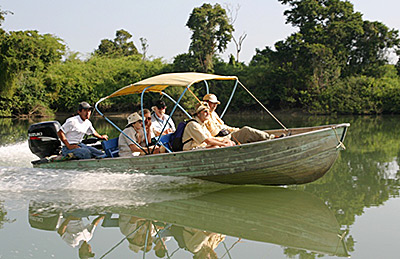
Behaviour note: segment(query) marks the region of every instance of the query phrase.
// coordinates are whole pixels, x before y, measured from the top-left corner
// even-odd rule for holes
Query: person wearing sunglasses
[[[148,138],[150,137],[151,141],[148,143],[150,143],[154,144],[156,141],[155,137],[159,135],[156,130],[155,131],[154,125],[152,122],[152,118],[150,110],[145,108],[144,110],[143,108],[143,112],[145,123],[146,134]],[[139,115],[142,116],[142,111],[139,111]]]
[[[166,113],[166,107],[167,109],[165,102],[161,100],[158,100],[152,108],[154,112],[151,117],[152,117],[152,123],[157,136],[161,134],[168,134],[176,131],[175,125],[172,119]],[[165,125],[166,125],[165,130],[161,132]]]

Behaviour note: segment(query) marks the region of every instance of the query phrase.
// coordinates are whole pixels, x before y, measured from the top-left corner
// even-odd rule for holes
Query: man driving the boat
[[[71,152],[77,159],[89,159],[94,157],[101,158],[105,156],[103,152],[93,147],[81,143],[85,134],[89,135],[93,135],[99,139],[108,140],[108,135],[101,135],[97,133],[89,119],[91,115],[93,107],[86,102],[81,102],[78,107],[78,115],[68,118],[57,133],[62,143],[62,155],[66,156]]]
[[[131,114],[127,117],[128,123],[123,131],[125,134],[121,133],[118,140],[119,155],[122,157],[131,157],[135,154],[145,155],[143,147],[146,147],[146,142],[144,134],[142,117],[136,112]],[[146,129],[147,144],[151,143],[152,134],[151,131],[151,126],[145,127]],[[150,113],[144,113],[145,120],[150,120]],[[154,148],[154,153],[159,153],[159,147]],[[142,148],[138,147],[133,141],[139,144]],[[149,149],[153,149],[154,147],[150,145]]]
[[[161,100],[158,100],[155,105],[155,106],[151,107],[154,112],[151,117],[152,119],[152,123],[156,132],[157,137],[158,136],[162,133],[164,136],[164,134],[168,134],[176,131],[175,125],[172,119],[166,114],[165,113],[167,108],[165,102]],[[164,132],[161,132],[163,129],[165,125],[165,129]]]
[[[216,112],[217,107],[220,103],[217,98],[215,94],[207,94],[203,97],[203,101],[207,102],[207,103],[210,108],[210,119],[204,123],[212,136],[225,137],[234,140],[237,144],[244,143],[249,143],[264,140],[269,140],[275,137],[272,133],[271,135],[263,131],[246,126],[240,128],[231,127],[225,124],[223,120],[220,118]]]
[[[205,123],[210,117],[210,111],[207,103],[202,102],[202,103],[197,104],[196,109],[194,116],[195,121],[191,121],[187,124],[183,133],[182,140],[184,144],[183,149],[184,151],[201,148],[212,148],[221,147],[234,146],[235,144],[234,142],[226,138],[213,137],[210,133],[206,127]]]

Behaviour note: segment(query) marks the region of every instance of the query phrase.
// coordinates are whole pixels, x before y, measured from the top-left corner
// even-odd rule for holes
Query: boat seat
[[[117,157],[119,156],[118,141],[118,137],[116,138],[114,138],[107,141],[102,141],[102,145],[104,152],[105,150],[106,156],[107,157]]]
[[[169,153],[173,152],[171,150],[171,148],[169,143],[170,141],[171,137],[173,133],[169,133],[171,134],[162,135],[159,142],[167,151]]]

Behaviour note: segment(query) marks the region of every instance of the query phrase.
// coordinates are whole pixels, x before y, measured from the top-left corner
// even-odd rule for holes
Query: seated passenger
[[[152,121],[157,136],[159,136],[165,124],[167,124],[163,133],[163,135],[175,132],[176,128],[172,119],[171,117],[168,121],[169,115],[165,114],[166,110],[166,106],[164,101],[160,100],[158,100],[155,105],[155,106],[151,107],[154,112],[152,115]]]
[[[147,149],[146,144],[144,133],[142,125],[143,126],[142,117],[136,112],[129,115],[127,119],[128,123],[123,131],[127,135],[133,140],[139,144],[143,149]],[[121,133],[118,140],[119,155],[122,157],[132,157],[134,152],[135,153],[141,152],[139,153],[142,155],[146,153],[141,149],[133,142],[127,137]],[[147,138],[149,145],[151,142],[151,134],[150,129],[146,127],[146,132]],[[154,153],[159,153],[159,147],[155,147]],[[152,150],[154,146],[149,146],[149,149]]]
[[[153,123],[152,125],[152,120],[151,113],[149,109],[143,109],[143,113],[145,121],[145,124],[146,132],[150,132],[150,137],[153,141],[153,137],[154,139],[156,135],[157,137],[157,133],[155,129]],[[138,114],[142,117],[142,114],[140,110]]]
[[[148,252],[152,249],[153,241],[154,237],[157,233],[155,228],[151,221],[143,218],[139,218],[131,215],[120,214],[118,222],[121,233],[126,236],[126,238],[129,243],[129,248],[137,254],[141,249],[143,252],[146,245],[146,251],[144,252]]]
[[[85,134],[91,134],[100,139],[108,140],[108,135],[101,135],[97,133],[89,119],[91,115],[93,107],[86,102],[81,102],[78,107],[77,115],[72,117],[68,118],[62,126],[58,131],[57,134],[62,144],[62,155],[66,156],[71,152],[77,159],[89,159],[94,157],[101,158],[105,157],[105,154],[101,151],[93,147],[81,143]]]
[[[182,142],[185,143],[182,150],[190,150],[200,148],[211,148],[232,146],[236,144],[229,139],[223,138],[213,137],[205,126],[205,122],[209,119],[209,109],[207,103],[201,103],[196,106],[196,111],[194,115],[195,121],[190,121],[186,126],[182,138]]]
[[[215,111],[217,107],[220,103],[217,98],[215,94],[206,94],[202,99],[207,102],[210,109],[210,119],[205,123],[207,128],[210,132],[212,136],[224,136],[229,139],[232,138],[237,144],[244,143],[249,143],[264,140],[268,140],[275,137],[272,133],[271,135],[263,131],[246,126],[240,128],[231,127],[225,124]]]

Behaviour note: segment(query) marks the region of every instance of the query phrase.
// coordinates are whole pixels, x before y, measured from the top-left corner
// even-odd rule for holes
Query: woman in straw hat
[[[142,117],[136,112],[131,114],[127,117],[128,123],[123,131],[128,136],[142,147],[147,148],[144,134],[143,127]],[[128,157],[136,155],[142,155],[146,153],[141,149],[133,142],[127,137],[121,133],[118,140],[119,154],[122,157]],[[147,143],[151,143],[151,139],[152,135],[150,131],[146,131]],[[154,153],[159,153],[159,147],[155,147]],[[150,145],[149,149],[154,149]]]

